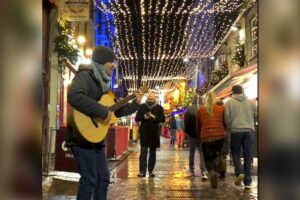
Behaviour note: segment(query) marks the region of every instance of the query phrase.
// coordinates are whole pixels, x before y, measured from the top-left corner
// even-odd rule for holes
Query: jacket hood
[[[80,64],[78,68],[78,71],[86,70],[90,69],[88,70],[92,70],[92,68],[90,64]]]
[[[231,97],[235,99],[236,99],[241,102],[245,100],[246,98],[247,97],[243,94],[236,94]]]

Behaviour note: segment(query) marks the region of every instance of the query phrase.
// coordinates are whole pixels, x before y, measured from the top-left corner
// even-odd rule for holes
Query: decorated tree
[[[209,81],[207,81],[203,84],[202,84],[199,90],[199,94],[201,95],[205,94],[208,90],[209,86]]]
[[[192,101],[193,97],[197,94],[196,93],[194,90],[190,89],[186,92],[184,100],[181,102],[180,107],[186,107],[192,105]]]
[[[211,85],[215,85],[217,84],[228,75],[229,71],[228,68],[227,61],[222,61],[219,68],[217,70],[213,71],[211,75],[210,76],[210,83]]]
[[[65,20],[60,18],[57,22],[57,30],[58,34],[54,40],[55,47],[54,48],[54,52],[57,53],[59,62],[60,64],[63,60],[63,58],[67,58],[68,60],[74,64],[77,62],[78,58],[79,50],[73,47],[72,40],[73,40],[72,33],[72,29],[69,23]]]
[[[241,67],[243,67],[245,63],[245,55],[244,44],[242,44],[239,40],[235,45],[235,52],[233,56],[232,55],[232,60],[233,64],[237,65]]]

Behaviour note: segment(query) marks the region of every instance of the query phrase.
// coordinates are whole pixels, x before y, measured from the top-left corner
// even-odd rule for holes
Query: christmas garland
[[[62,19],[58,19],[57,24],[57,28],[58,34],[54,40],[54,44],[55,44],[54,48],[54,52],[57,53],[58,57],[59,63],[62,63],[64,58],[66,58],[71,62],[74,64],[77,62],[79,54],[79,50],[73,47],[72,42],[73,39],[72,34],[72,29],[69,23],[66,21]]]

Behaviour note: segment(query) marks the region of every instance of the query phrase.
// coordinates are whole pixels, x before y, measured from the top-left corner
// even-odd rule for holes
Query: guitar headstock
[[[148,89],[147,85],[144,85],[140,87],[138,91],[139,91],[143,94],[147,93],[148,91]]]

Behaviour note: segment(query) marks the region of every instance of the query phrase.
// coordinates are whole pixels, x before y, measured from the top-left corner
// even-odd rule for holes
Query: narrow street
[[[199,167],[199,156],[196,152],[195,164],[196,162],[195,177],[188,173],[188,156],[189,152],[187,147],[180,149],[169,146],[169,140],[161,137],[161,148],[157,152],[157,160],[154,172],[156,178],[149,178],[148,175],[144,178],[137,177],[139,170],[139,144],[130,144],[131,153],[127,158],[120,162],[114,168],[116,161],[110,161],[112,181],[111,185],[109,186],[108,199],[112,200],[123,199],[133,200],[134,199],[183,199],[226,199],[231,200],[240,199],[244,200],[253,199],[257,199],[257,163],[254,159],[253,176],[253,184],[251,190],[244,190],[243,187],[238,187],[234,185],[234,170],[233,166],[229,164],[229,157],[227,160],[227,174],[225,180],[219,180],[218,189],[211,189],[209,180],[202,182]],[[48,189],[48,192],[44,192],[43,199],[51,200],[66,199],[76,199],[76,193],[78,185],[78,177],[71,181],[61,180],[53,178],[51,185]],[[43,189],[46,190],[44,185]]]

